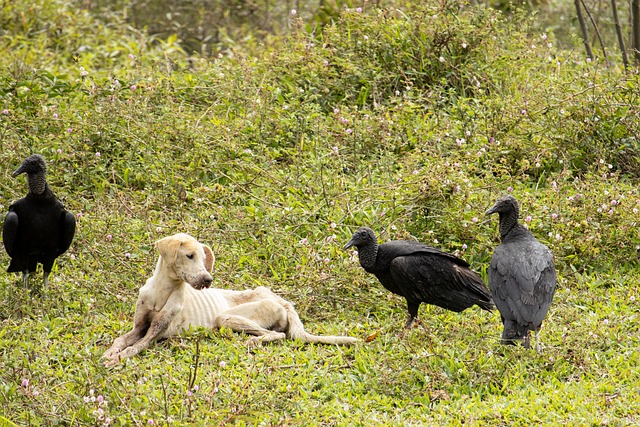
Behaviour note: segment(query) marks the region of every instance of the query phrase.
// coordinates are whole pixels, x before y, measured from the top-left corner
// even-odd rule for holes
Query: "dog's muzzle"
[[[208,288],[212,284],[213,280],[212,276],[209,274],[203,275],[192,277],[194,278],[188,278],[188,280],[184,280],[188,283],[194,288],[198,290]]]

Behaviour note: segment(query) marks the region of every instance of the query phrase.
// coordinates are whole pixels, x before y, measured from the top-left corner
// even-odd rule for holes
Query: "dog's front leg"
[[[156,340],[168,327],[176,313],[176,310],[162,310],[156,314],[151,321],[150,325],[143,337],[120,351],[117,355],[116,359],[113,364],[117,363],[117,361],[134,356],[148,348],[152,341]]]
[[[102,358],[106,359],[105,364],[106,365],[114,364],[118,362],[120,352],[133,344],[143,338],[149,329],[151,320],[150,311],[142,300],[138,300],[136,307],[134,318],[134,326],[132,330],[116,339],[108,350],[103,354]]]

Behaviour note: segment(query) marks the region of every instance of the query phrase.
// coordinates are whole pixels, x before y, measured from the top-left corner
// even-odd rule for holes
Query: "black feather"
[[[22,272],[26,287],[29,273],[35,271],[38,263],[43,265],[45,287],[56,258],[65,252],[71,244],[75,233],[76,223],[75,216],[66,210],[50,189],[46,181],[46,163],[43,157],[39,155],[32,155],[27,158],[13,174],[13,177],[25,172],[28,176],[29,192],[25,197],[10,205],[3,227],[3,240],[5,248],[11,259],[7,272]]]
[[[435,305],[458,313],[476,304],[486,310],[491,310],[493,306],[490,294],[480,276],[469,268],[469,264],[458,257],[422,243],[411,241],[397,240],[378,245],[375,233],[369,227],[362,227],[355,232],[349,242],[345,245],[345,249],[353,246],[357,246],[360,263],[366,271],[375,275],[386,289],[406,299],[409,315],[406,327],[410,327],[417,316],[420,304],[425,303]]]
[[[496,306],[500,312],[504,327],[502,337],[503,342],[511,344],[522,340],[529,347],[529,331],[537,332],[548,312],[556,287],[556,272],[551,251],[536,239],[527,228],[518,223],[519,209],[517,200],[511,194],[500,198],[486,214],[499,213],[499,226],[502,244],[495,248],[488,273],[489,285]]]

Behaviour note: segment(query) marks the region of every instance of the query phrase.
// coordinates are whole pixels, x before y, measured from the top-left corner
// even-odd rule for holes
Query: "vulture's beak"
[[[352,237],[346,244],[343,248],[343,250],[347,250],[349,248],[354,246],[354,238]]]
[[[492,206],[490,209],[485,212],[485,216],[487,216],[493,214],[497,212],[497,205]]]
[[[17,176],[23,173],[24,171],[25,165],[24,163],[10,175],[15,178]]]

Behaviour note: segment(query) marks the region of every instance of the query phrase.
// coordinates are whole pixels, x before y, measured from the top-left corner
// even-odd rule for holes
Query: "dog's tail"
[[[288,328],[287,332],[291,339],[299,339],[305,342],[312,343],[347,345],[352,345],[359,341],[357,338],[344,336],[326,336],[314,335],[306,332],[297,312],[291,303],[285,300],[284,306],[287,313]]]

